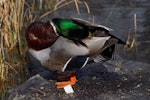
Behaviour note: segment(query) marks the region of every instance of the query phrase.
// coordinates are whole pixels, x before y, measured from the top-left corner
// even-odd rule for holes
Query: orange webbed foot
[[[72,85],[76,84],[77,80],[76,75],[72,75],[74,76],[71,76],[69,81],[57,82],[56,81],[57,88],[63,88],[68,85]]]

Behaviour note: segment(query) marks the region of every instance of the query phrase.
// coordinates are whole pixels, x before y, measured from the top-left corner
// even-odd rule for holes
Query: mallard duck
[[[30,24],[25,34],[29,49],[29,51],[36,59],[40,61],[43,66],[52,71],[54,71],[58,73],[58,80],[64,79],[69,77],[71,81],[63,82],[58,82],[56,83],[58,88],[62,88],[68,84],[74,85],[77,82],[75,73],[79,66],[74,67],[76,68],[71,68],[70,64],[73,60],[78,59],[82,59],[82,62],[81,67],[84,67],[89,60],[93,60],[93,61],[97,62],[101,60],[107,60],[111,59],[113,55],[114,49],[116,43],[125,44],[123,41],[116,37],[108,33],[113,29],[100,25],[92,24],[90,22],[80,19],[75,18],[69,19],[54,18],[49,23],[49,21],[45,23],[43,22],[37,21]]]

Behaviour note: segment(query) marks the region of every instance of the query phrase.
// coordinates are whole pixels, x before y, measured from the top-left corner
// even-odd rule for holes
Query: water
[[[48,20],[55,17],[60,17],[65,18],[76,17],[91,21],[92,21],[97,24],[101,24],[109,27],[115,30],[110,33],[113,34],[125,41],[127,40],[128,33],[130,32],[131,36],[131,39],[135,36],[133,35],[134,31],[134,14],[136,14],[137,18],[137,33],[136,37],[137,47],[137,52],[135,53],[130,53],[126,54],[125,50],[123,49],[122,48],[117,51],[122,58],[129,60],[133,60],[143,62],[150,63],[150,47],[149,49],[150,43],[150,39],[148,35],[150,31],[149,24],[150,9],[149,8],[150,3],[149,0],[88,0],[87,2],[89,6],[90,10],[90,14],[87,13],[87,10],[85,5],[83,4],[85,3],[79,4],[80,15],[78,14],[74,3],[73,3],[58,10],[55,13],[48,15],[48,18],[44,18],[43,20]]]

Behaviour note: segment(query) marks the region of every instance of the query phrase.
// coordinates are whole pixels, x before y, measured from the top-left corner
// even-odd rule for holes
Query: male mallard
[[[40,61],[43,66],[50,70],[55,71],[59,74],[58,75],[62,75],[62,77],[60,76],[59,79],[63,79],[64,77],[73,76],[73,77],[69,78],[72,80],[68,82],[57,83],[58,87],[59,88],[63,88],[65,85],[70,84],[74,85],[76,80],[75,77],[75,71],[77,70],[72,70],[71,66],[67,67],[70,62],[78,57],[83,60],[82,63],[83,61],[82,67],[84,67],[88,60],[91,59],[97,62],[100,60],[107,60],[111,59],[114,51],[115,44],[117,43],[124,44],[124,42],[116,37],[110,34],[109,35],[110,28],[100,25],[92,24],[86,21],[79,19],[67,19],[55,18],[50,21],[51,22],[45,22],[47,23],[36,21],[38,22],[33,22],[28,28],[25,34],[29,49],[29,51],[34,57]]]

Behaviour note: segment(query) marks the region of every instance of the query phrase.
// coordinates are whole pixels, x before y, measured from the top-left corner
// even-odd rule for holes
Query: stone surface
[[[6,96],[6,100],[58,100],[134,100],[150,100],[150,90],[149,92],[150,86],[150,77],[149,79],[150,73],[150,66],[149,64],[132,61],[125,61],[121,60],[120,62],[118,61],[110,61],[103,64],[104,63],[94,63],[88,64],[85,68],[78,71],[77,74],[78,78],[78,82],[77,84],[73,86],[75,93],[71,94],[66,94],[63,89],[57,89],[55,85],[56,81],[52,80],[47,80],[43,78],[38,74],[32,77],[27,81],[19,86],[12,89],[8,91]]]

